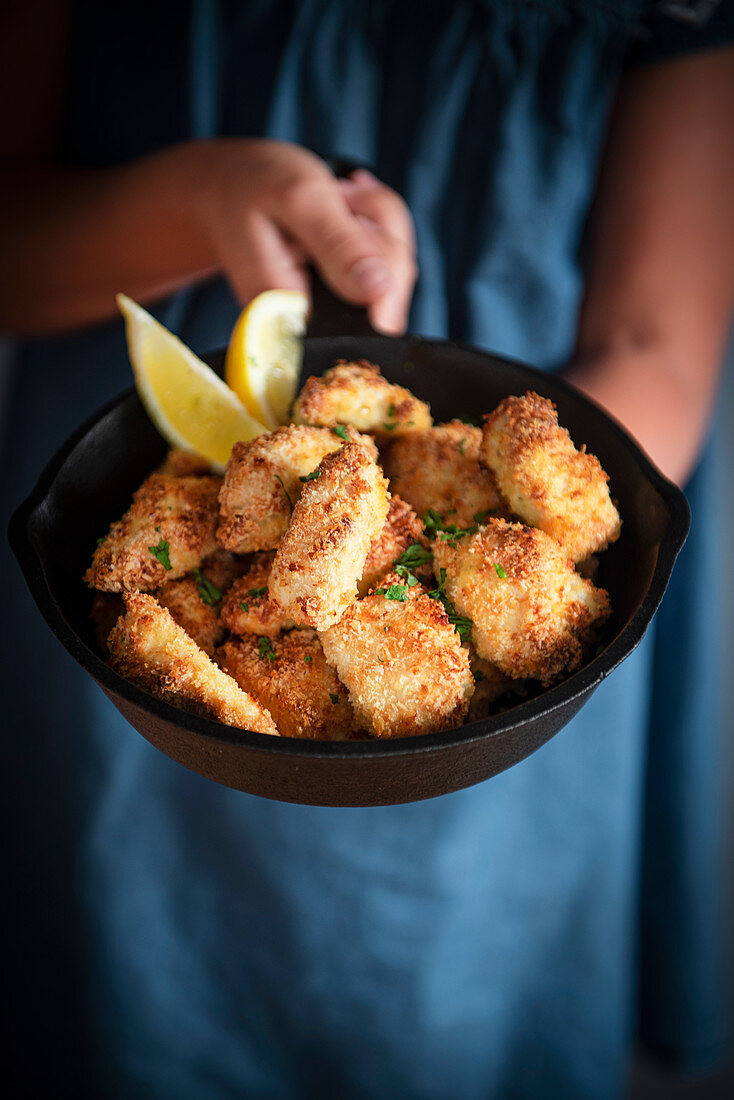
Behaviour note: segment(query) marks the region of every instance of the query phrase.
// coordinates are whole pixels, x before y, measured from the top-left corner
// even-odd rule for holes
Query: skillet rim
[[[101,687],[168,724],[182,728],[211,742],[312,759],[364,759],[434,752],[512,732],[541,719],[591,693],[639,645],[663,597],[677,557],[685,541],[690,525],[690,508],[682,491],[659,471],[639,445],[613,416],[558,374],[541,372],[526,363],[457,341],[410,335],[393,337],[375,336],[307,337],[306,345],[357,339],[360,345],[379,344],[438,347],[517,368],[530,379],[556,387],[606,420],[618,442],[632,454],[649,484],[658,492],[669,513],[649,586],[632,617],[601,653],[575,673],[531,699],[516,704],[495,715],[443,731],[404,738],[357,741],[326,741],[272,736],[238,729],[182,710],[144,691],[115,672],[85,643],[65,617],[51,591],[42,560],[33,542],[32,527],[35,517],[42,516],[49,491],[67,459],[82,440],[110,412],[132,398],[140,401],[133,386],[123,391],[86,419],[64,442],[44,467],[32,491],[13,513],[8,528],[8,538],[33,597],[46,622],[70,655]],[[222,355],[222,348],[201,357],[209,361]]]

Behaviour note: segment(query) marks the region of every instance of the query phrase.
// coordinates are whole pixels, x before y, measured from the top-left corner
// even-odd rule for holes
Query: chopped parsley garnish
[[[469,618],[459,615],[455,607],[445,592],[446,570],[442,567],[439,571],[439,580],[438,587],[432,590],[427,594],[432,598],[437,599],[444,605],[449,621],[459,635],[462,640],[470,635],[474,622]]]
[[[204,575],[199,569],[194,569],[194,576],[200,597],[205,604],[209,606],[215,606],[221,599],[223,594],[221,589]]]
[[[316,479],[321,476],[321,472],[318,468],[310,473],[304,476],[300,476],[299,479],[302,482],[308,482]]]
[[[488,518],[497,514],[500,509],[488,509],[484,511],[477,512],[473,514],[473,518],[478,525],[483,525]]]
[[[304,662],[307,663],[311,663],[313,659],[311,655],[308,654],[304,656]]]
[[[507,574],[503,567],[498,563],[494,563],[495,571],[499,579],[507,579]]]
[[[332,428],[332,432],[337,436],[343,440],[349,443],[350,438],[348,433],[346,427],[342,425],[337,425]]]
[[[280,483],[289,505],[291,514],[293,513],[293,505],[289,494],[281,477],[276,474],[275,477]]]
[[[268,587],[262,587],[258,588],[254,588],[250,589],[246,594],[254,599],[262,597],[267,595],[268,591]]]
[[[375,594],[382,595],[387,599],[399,602],[407,602],[407,586],[399,584],[392,584],[387,588],[379,588],[375,590]]]
[[[163,566],[165,570],[170,571],[172,568],[169,554],[170,546],[167,540],[161,538],[156,546],[149,546],[148,550]]]
[[[240,605],[241,609],[246,613],[249,613],[249,604],[246,602],[241,602]]]
[[[96,539],[96,543],[97,547],[101,546],[106,540],[107,539],[107,535],[100,537]]]
[[[338,694],[330,693],[329,692],[329,696],[332,704],[336,705],[338,703],[339,699],[339,698]]]
[[[478,526],[476,525],[461,529],[455,524],[447,524],[441,515],[431,508],[422,518],[426,535],[430,539],[441,538],[454,548],[457,539],[476,533]]]
[[[392,424],[385,422],[382,427],[387,431],[394,431],[398,426],[397,422]]]
[[[458,446],[459,453],[463,456],[465,452],[464,448],[467,441],[466,437],[463,437],[459,443]]]
[[[402,553],[395,563],[396,566],[418,567],[430,563],[432,559],[432,553],[418,542],[414,542]]]
[[[405,565],[396,565],[395,570],[397,573],[405,579],[407,587],[413,587],[419,583],[418,579]]]
[[[260,658],[264,660],[266,659],[272,662],[276,660],[276,654],[268,637],[259,637],[257,644]]]

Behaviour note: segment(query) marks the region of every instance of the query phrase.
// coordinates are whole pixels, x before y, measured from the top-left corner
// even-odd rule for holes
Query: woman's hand
[[[123,166],[98,170],[69,168],[20,156],[6,157],[0,175],[0,232],[5,246],[0,277],[0,328],[32,334],[63,331],[116,315],[114,296],[120,290],[145,303],[219,272],[227,278],[242,305],[264,289],[279,288],[309,289],[308,266],[314,265],[338,296],[367,307],[373,326],[392,333],[404,330],[416,275],[412,221],[401,197],[367,173],[358,171],[351,180],[338,181],[320,159],[297,145],[256,139],[219,139],[177,146]]]
[[[416,275],[413,228],[409,212],[402,199],[368,172],[358,171],[350,179],[337,181],[322,160],[300,147],[275,140],[221,139],[198,147],[204,172],[199,210],[203,228],[213,247],[216,265],[223,271],[243,305],[265,288],[309,289],[308,264],[314,265],[335,293],[353,303],[367,305],[373,325],[390,333],[404,330]]]

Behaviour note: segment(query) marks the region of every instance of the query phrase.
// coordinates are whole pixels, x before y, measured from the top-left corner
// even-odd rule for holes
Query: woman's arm
[[[592,225],[590,259],[575,360],[567,376],[621,421],[667,475],[682,484],[691,472],[705,438],[734,304],[734,49],[726,48],[641,69],[624,78],[614,113]]]
[[[307,262],[314,262],[335,291],[351,301],[369,305],[373,323],[393,332],[404,328],[416,273],[412,224],[405,203],[391,190],[364,173],[347,189],[337,182],[321,160],[304,149],[286,143],[249,139],[221,139],[183,144],[120,167],[93,170],[64,167],[54,162],[56,122],[63,78],[64,26],[63,4],[34,0],[5,10],[0,28],[0,74],[5,75],[0,93],[0,241],[0,329],[33,334],[61,331],[113,316],[117,290],[146,302],[219,271],[225,275],[242,303],[271,287],[308,289]]]

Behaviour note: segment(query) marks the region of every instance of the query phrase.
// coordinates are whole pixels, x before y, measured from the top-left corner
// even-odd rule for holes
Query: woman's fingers
[[[391,286],[386,293],[370,304],[369,311],[371,322],[376,329],[392,334],[405,331],[417,273],[415,254],[415,237],[412,219],[407,206],[400,196],[364,170],[358,170],[348,179],[339,182],[350,209],[365,227],[377,236],[382,253],[386,258],[393,277]]]
[[[309,293],[310,283],[303,251],[297,243],[287,238],[279,228],[265,215],[259,211],[253,211],[246,218],[237,237],[231,241],[231,252],[226,261],[228,279],[240,303],[244,306],[262,291],[273,289],[294,289]]]

